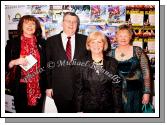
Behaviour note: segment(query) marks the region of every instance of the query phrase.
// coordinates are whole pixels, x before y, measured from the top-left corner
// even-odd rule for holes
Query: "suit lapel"
[[[75,34],[75,46],[74,55],[73,59],[77,59],[77,57],[79,54],[79,47],[80,49],[79,45],[79,41],[78,43],[79,39],[77,34]]]
[[[58,36],[58,38],[56,42],[57,42],[58,46],[59,48],[60,46],[59,50],[60,49],[62,53],[62,57],[63,55],[64,59],[67,59],[66,55],[66,51],[63,46],[63,42],[61,36],[61,32]],[[60,56],[60,55],[59,54],[59,56]]]

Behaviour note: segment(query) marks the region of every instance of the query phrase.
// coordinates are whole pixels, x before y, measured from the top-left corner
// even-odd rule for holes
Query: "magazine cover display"
[[[17,35],[17,26],[19,19],[23,16],[28,14],[33,15],[39,20],[42,28],[42,34],[45,39],[59,33],[62,31],[61,22],[63,18],[63,14],[68,11],[75,12],[79,16],[80,20],[79,33],[86,35],[88,35],[92,32],[96,31],[100,31],[104,33],[108,38],[112,48],[116,48],[117,44],[115,38],[116,32],[119,26],[125,23],[132,27],[134,35],[133,45],[141,47],[145,52],[148,55],[151,67],[151,75],[154,85],[155,75],[155,5],[7,5],[5,8],[6,15],[5,19],[8,26],[8,30],[7,39],[14,39]],[[36,59],[34,59],[30,54],[30,57],[27,57],[31,63],[29,67],[25,67],[21,66],[23,69],[28,70],[34,64],[36,63]],[[7,105],[10,102],[6,102],[6,107],[8,107],[6,110],[10,112],[15,112],[14,107],[10,104],[11,106]],[[6,89],[5,93],[12,96],[10,89]],[[9,98],[14,99],[11,97],[7,97]],[[154,87],[153,90],[154,92]]]

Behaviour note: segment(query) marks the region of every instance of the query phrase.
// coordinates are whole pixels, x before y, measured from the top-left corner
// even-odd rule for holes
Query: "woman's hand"
[[[9,63],[9,68],[11,68],[15,65],[23,65],[24,66],[28,64],[27,60],[25,58],[21,57],[15,60],[11,60]]]
[[[22,57],[19,58],[14,60],[11,60],[9,63],[9,68],[11,68],[15,65],[23,65],[24,66],[28,64],[26,63],[28,63],[26,59]]]
[[[151,94],[144,94],[142,98],[142,104],[148,104],[149,103],[150,95]]]
[[[53,90],[51,89],[47,89],[46,92],[46,96],[50,97],[51,99],[53,95]]]
[[[13,60],[9,62],[9,68],[11,68],[15,65],[15,61],[17,60]]]

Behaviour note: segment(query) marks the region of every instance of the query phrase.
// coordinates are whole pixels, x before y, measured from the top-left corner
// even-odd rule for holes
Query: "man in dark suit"
[[[72,68],[74,65],[69,65],[69,62],[71,62],[75,60],[78,61],[82,59],[87,54],[86,47],[86,39],[87,37],[83,35],[77,33],[77,31],[79,27],[80,21],[78,16],[74,13],[70,12],[66,12],[63,17],[62,28],[63,26],[63,31],[59,34],[58,34],[47,39],[46,51],[47,57],[47,72],[48,88],[46,91],[46,95],[53,98],[57,107],[59,113],[70,113],[75,112],[75,108],[73,100],[74,93],[73,86],[73,82],[74,78],[73,73],[74,75]]]

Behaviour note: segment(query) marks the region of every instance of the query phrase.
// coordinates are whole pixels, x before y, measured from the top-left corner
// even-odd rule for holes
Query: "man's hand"
[[[53,90],[51,89],[47,89],[46,92],[46,96],[50,97],[51,99],[53,95]]]

